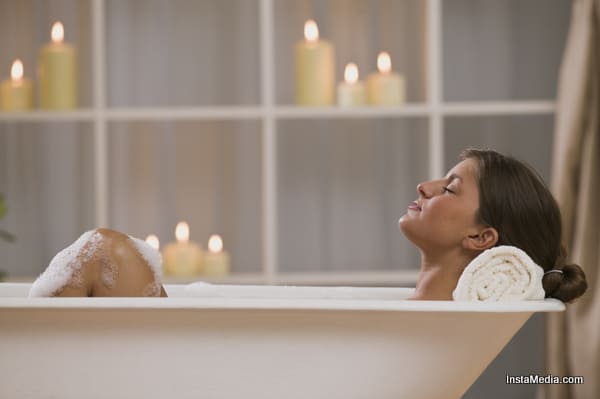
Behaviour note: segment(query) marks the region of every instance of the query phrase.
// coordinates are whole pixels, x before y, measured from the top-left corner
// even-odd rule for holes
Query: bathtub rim
[[[0,310],[13,309],[97,309],[101,310],[112,309],[128,310],[153,309],[177,309],[184,310],[203,309],[207,310],[234,309],[259,310],[301,310],[390,311],[394,312],[403,311],[416,312],[420,311],[431,312],[492,312],[515,313],[550,312],[563,312],[566,307],[564,303],[556,299],[550,298],[534,301],[488,302],[444,301],[431,301],[396,299],[383,299],[299,298],[285,299],[277,298],[219,297],[196,296],[159,298],[120,297],[116,298],[43,298],[9,297],[0,297]],[[408,290],[404,288],[373,287],[346,287],[360,290],[362,288],[374,291]],[[0,290],[3,286],[28,285],[23,283],[0,283]],[[325,287],[313,287],[321,290]]]

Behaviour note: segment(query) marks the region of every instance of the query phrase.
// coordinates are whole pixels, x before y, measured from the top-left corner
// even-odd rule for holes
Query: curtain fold
[[[563,224],[563,239],[569,250],[569,261],[582,266],[588,281],[588,291],[573,304],[568,305],[565,314],[551,314],[547,320],[547,373],[560,376],[584,376],[586,382],[581,385],[541,385],[538,396],[547,399],[583,399],[600,397],[600,293],[598,289],[600,282],[600,166],[600,0],[574,0],[569,34],[559,77],[553,161],[553,174],[552,189],[561,209]]]

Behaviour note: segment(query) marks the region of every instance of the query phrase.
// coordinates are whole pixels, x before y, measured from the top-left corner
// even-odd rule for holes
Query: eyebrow
[[[458,175],[454,173],[450,174],[447,178],[447,179],[449,182],[455,179],[457,179],[461,181],[462,182],[463,178]]]

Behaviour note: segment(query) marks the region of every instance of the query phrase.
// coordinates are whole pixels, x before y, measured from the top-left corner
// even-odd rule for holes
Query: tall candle
[[[0,83],[0,109],[7,111],[19,111],[28,110],[33,107],[33,88],[31,80],[24,77],[24,68],[22,62],[17,58],[13,63],[11,69],[11,76],[10,80],[5,80]]]
[[[230,262],[230,258],[227,252],[223,251],[223,243],[221,237],[217,235],[212,235],[209,240],[208,245],[209,252],[205,254],[203,274],[214,276],[221,276],[229,273]]]
[[[312,20],[305,22],[304,32],[305,40],[298,42],[295,47],[296,101],[297,105],[311,105],[315,106],[334,105],[335,89],[335,63],[334,48],[332,44],[325,40],[320,40],[317,24]]]
[[[163,252],[163,267],[166,275],[172,275],[187,276],[196,275],[201,272],[203,260],[203,251],[196,243],[189,241],[189,225],[185,222],[179,222],[176,227],[175,234],[177,242],[169,243],[165,248]]]
[[[391,65],[391,60],[388,53],[383,52],[378,55],[377,64],[379,72],[370,75],[367,82],[368,103],[374,105],[395,105],[404,104],[406,95],[405,92],[405,81],[403,76],[392,72]]]
[[[76,54],[74,47],[68,44],[64,43],[64,29],[62,23],[56,22],[52,27],[51,34],[52,42],[41,49],[39,57],[40,104],[41,108],[54,110],[61,109],[74,109],[77,105],[77,77]]]
[[[348,63],[345,69],[344,76],[345,81],[340,83],[338,86],[338,104],[341,106],[358,106],[366,104],[366,91],[363,83],[358,80],[359,75],[357,65],[353,63]]]

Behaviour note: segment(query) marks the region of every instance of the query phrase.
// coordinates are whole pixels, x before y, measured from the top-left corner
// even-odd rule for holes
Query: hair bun
[[[552,270],[561,270],[563,273],[548,273],[543,276],[542,281],[546,296],[558,299],[564,302],[570,302],[584,294],[587,288],[587,283],[585,274],[581,267],[575,264],[564,264],[564,257],[559,256],[555,264],[557,267]]]

